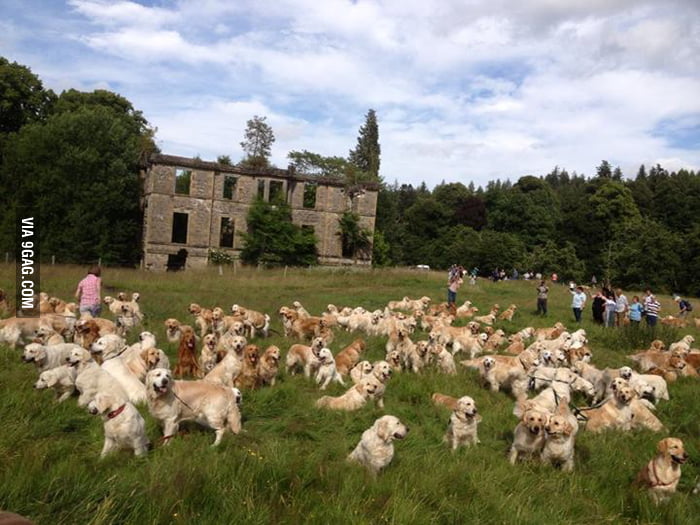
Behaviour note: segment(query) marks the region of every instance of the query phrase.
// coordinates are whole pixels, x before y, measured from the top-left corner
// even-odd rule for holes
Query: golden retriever
[[[184,325],[180,323],[181,322],[174,318],[168,318],[164,323],[166,330],[166,337],[168,341],[173,344],[179,344],[181,337],[183,331],[193,331],[192,327],[188,325]]]
[[[567,405],[561,403],[557,412],[549,417],[545,427],[545,441],[541,455],[542,461],[556,466],[561,466],[562,470],[566,472],[572,471],[574,467],[574,457],[575,437],[578,431],[579,427],[577,419],[569,410]]]
[[[385,415],[376,420],[370,428],[364,431],[358,444],[348,457],[348,461],[359,463],[369,470],[371,474],[376,475],[392,461],[394,454],[393,440],[398,439],[404,439],[410,429],[396,417],[389,415]]]
[[[279,363],[281,356],[279,348],[271,344],[264,352],[259,362],[258,373],[261,385],[265,385],[274,386],[279,370]]]
[[[35,389],[45,389],[50,388],[55,391],[57,402],[62,402],[69,398],[75,390],[75,380],[77,373],[74,367],[67,366],[60,366],[53,368],[42,371],[34,386]]]
[[[498,319],[501,320],[512,321],[512,320],[517,309],[517,305],[513,304],[512,304],[498,316]]]
[[[628,385],[623,385],[615,388],[613,397],[608,399],[603,405],[586,410],[584,413],[586,420],[584,428],[588,431],[595,432],[600,432],[607,429],[617,429],[627,431],[631,429],[633,415],[631,407],[631,403],[635,396],[634,390]]]
[[[212,330],[213,323],[212,310],[207,308],[202,307],[196,303],[191,303],[188,308],[188,312],[193,315],[196,327],[199,328],[200,336],[202,337]]]
[[[214,446],[219,444],[228,429],[237,435],[241,429],[241,415],[239,407],[242,397],[238,389],[215,384],[204,381],[174,381],[170,370],[157,368],[148,372],[146,380],[148,396],[148,407],[151,414],[163,427],[164,439],[167,443],[169,439],[176,435],[181,421],[192,420],[215,430]]]
[[[439,372],[449,375],[456,375],[457,371],[454,358],[450,352],[442,345],[438,344],[430,345],[430,353],[434,356]]]
[[[129,402],[113,396],[107,393],[98,393],[93,401],[88,404],[88,411],[94,415],[101,415],[103,419],[104,436],[105,440],[100,456],[104,457],[112,451],[122,448],[132,449],[135,455],[139,456],[147,454],[149,443],[145,430],[145,421],[134,405]]]
[[[259,347],[253,344],[249,344],[244,349],[240,372],[233,380],[234,386],[240,389],[256,389],[259,385],[258,365],[259,361]]]
[[[431,399],[434,405],[436,406],[448,408],[450,410],[456,410],[458,398],[440,393],[436,392],[432,394]]]
[[[299,368],[303,369],[304,376],[308,378],[314,375],[320,363],[318,359],[319,352],[325,345],[324,338],[316,337],[312,340],[311,345],[295,344],[290,347],[287,353],[286,360],[286,370],[287,374],[294,375]]]
[[[360,380],[372,374],[373,366],[371,362],[366,360],[363,360],[356,364],[350,371],[350,376],[353,383],[356,384],[360,382]]]
[[[128,395],[116,378],[97,364],[92,358],[91,354],[84,348],[79,347],[73,349],[67,360],[67,364],[76,369],[75,387],[80,393],[77,403],[82,407],[86,406],[95,398],[96,394],[100,392],[109,394],[115,397],[118,397],[125,401],[129,400]]]
[[[514,435],[513,442],[510,449],[508,458],[510,463],[514,465],[519,458],[537,456],[541,453],[545,443],[545,429],[549,416],[548,412],[539,408],[533,407],[523,411],[521,419],[514,431]]]
[[[325,390],[329,384],[333,381],[345,386],[341,375],[337,371],[336,363],[331,351],[329,348],[325,347],[319,351],[318,359],[320,363],[316,373],[316,381],[317,385],[320,385],[320,390]]]
[[[200,365],[204,374],[209,373],[220,360],[219,357],[220,354],[217,350],[218,344],[218,333],[211,333],[205,335],[202,340],[202,348],[200,354]],[[221,353],[221,358],[223,358],[223,353]]]
[[[196,340],[194,330],[190,331],[182,331],[182,333],[177,353],[177,363],[173,372],[175,376],[180,377],[188,376],[191,377],[201,377],[201,371],[196,352]]]
[[[33,363],[39,372],[55,368],[66,364],[67,359],[74,348],[80,348],[79,346],[71,343],[64,343],[57,345],[44,345],[37,343],[31,343],[25,346],[22,357],[22,360],[27,363]]]
[[[370,397],[374,395],[377,389],[384,387],[373,374],[370,374],[348,389],[345,393],[340,396],[335,397],[329,396],[323,396],[316,401],[316,406],[320,408],[326,408],[334,410],[353,411],[362,407],[366,404]]]
[[[361,356],[364,352],[366,348],[366,342],[361,338],[356,339],[337,354],[335,358],[336,368],[339,374],[344,375],[348,374],[353,367],[359,362]]]
[[[444,439],[453,451],[462,446],[469,446],[478,444],[479,442],[477,431],[478,424],[482,419],[478,412],[475,402],[470,396],[463,396],[457,400],[453,409]]]
[[[666,500],[676,491],[681,475],[681,466],[689,459],[681,439],[670,437],[659,441],[657,445],[657,455],[640,470],[635,481],[636,485],[647,490],[656,503]]]

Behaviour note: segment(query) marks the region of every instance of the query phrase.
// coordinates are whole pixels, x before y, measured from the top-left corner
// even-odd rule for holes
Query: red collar
[[[126,404],[124,404],[120,406],[120,407],[113,411],[107,414],[107,419],[112,419],[116,417],[121,414],[124,410],[126,406]]]

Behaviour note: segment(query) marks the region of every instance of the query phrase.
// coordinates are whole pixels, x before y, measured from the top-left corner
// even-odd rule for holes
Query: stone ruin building
[[[343,181],[334,178],[310,176],[296,174],[293,168],[256,170],[170,155],[153,155],[141,174],[143,189],[142,196],[143,218],[143,263],[146,268],[156,270],[206,267],[210,250],[222,251],[237,258],[243,247],[243,240],[238,233],[247,231],[246,215],[257,197],[269,202],[281,195],[290,206],[293,223],[312,230],[315,235],[319,263],[323,265],[371,265],[371,253],[360,259],[343,251],[338,220],[346,210],[351,210],[360,216],[360,227],[374,233],[378,186],[375,182],[349,188]]]

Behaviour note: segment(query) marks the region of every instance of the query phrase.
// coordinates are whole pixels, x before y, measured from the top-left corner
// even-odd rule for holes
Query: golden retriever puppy
[[[74,348],[67,360],[67,364],[76,369],[75,387],[80,393],[78,400],[78,406],[84,407],[88,405],[94,398],[98,392],[108,393],[114,396],[120,397],[125,401],[129,400],[128,395],[116,378],[97,364],[92,358],[90,352],[83,348]]]
[[[542,461],[556,466],[561,466],[562,470],[566,472],[572,471],[574,467],[574,457],[575,437],[579,427],[577,419],[569,410],[567,405],[561,404],[559,410],[555,414],[550,416],[545,426],[545,441],[541,455]]]
[[[318,357],[320,351],[325,345],[324,339],[320,337],[316,337],[312,340],[311,345],[295,344],[290,347],[287,353],[286,360],[286,373],[293,376],[299,369],[302,369],[305,377],[309,378],[314,375],[320,364]]]
[[[681,466],[689,459],[681,439],[670,437],[659,441],[657,445],[657,455],[640,470],[635,481],[635,485],[648,491],[655,503],[661,502],[667,499],[676,491],[681,475]]]
[[[335,360],[330,349],[324,346],[319,352],[318,359],[320,362],[315,379],[321,390],[325,390],[330,383],[334,381],[344,386],[345,385],[341,376],[337,371]]]
[[[77,372],[74,367],[64,366],[59,366],[41,372],[38,379],[34,385],[34,389],[45,389],[50,388],[55,391],[57,402],[62,402],[69,398],[75,390],[75,380]]]
[[[358,384],[362,379],[372,374],[373,366],[371,362],[366,360],[363,360],[356,364],[350,371],[350,375],[351,379],[354,384]]]
[[[360,361],[360,357],[364,352],[366,348],[366,342],[361,338],[356,339],[337,354],[335,358],[336,368],[340,375],[347,375],[353,367]]]
[[[234,386],[240,389],[256,389],[259,385],[258,367],[259,359],[259,347],[256,345],[250,344],[245,347],[240,373],[233,380]]]
[[[219,361],[219,353],[217,352],[218,342],[218,335],[216,332],[205,335],[202,340],[202,347],[200,355],[200,365],[204,374],[210,372]]]
[[[68,358],[74,348],[80,348],[79,346],[71,343],[65,343],[58,345],[49,346],[36,343],[30,343],[25,346],[22,356],[22,360],[26,363],[33,363],[39,372],[55,368],[66,364]]]
[[[456,375],[457,371],[454,358],[450,352],[442,345],[438,344],[430,345],[430,353],[434,356],[439,372],[449,375]]]
[[[89,403],[87,409],[92,415],[102,415],[105,440],[103,448],[100,454],[102,458],[114,450],[124,448],[133,450],[135,455],[139,456],[147,454],[149,443],[145,430],[145,421],[133,404],[106,393],[98,393],[93,401]]]
[[[146,380],[149,413],[161,424],[166,442],[178,433],[180,421],[192,420],[215,430],[214,446],[219,444],[228,429],[236,435],[241,431],[241,415],[239,407],[242,398],[240,390],[204,381],[174,381],[171,372],[165,369],[157,368],[148,372]]]
[[[539,456],[544,446],[545,440],[545,429],[549,416],[549,412],[533,407],[524,410],[520,421],[514,431],[514,439],[509,452],[508,458],[510,463],[514,465],[520,458],[526,457]]]
[[[444,407],[450,410],[456,410],[458,398],[437,392],[432,394],[431,399],[434,405]]]
[[[348,457],[348,461],[358,463],[368,469],[371,474],[376,475],[392,461],[394,454],[394,447],[393,442],[396,438],[400,440],[405,438],[409,430],[396,416],[386,415],[376,420],[372,427],[364,431],[358,444]]]
[[[628,385],[616,387],[613,397],[608,399],[604,404],[598,407],[589,409],[585,411],[586,422],[584,427],[587,431],[596,432],[600,432],[607,429],[617,429],[627,431],[631,429],[633,415],[631,407],[631,403],[635,396],[634,390]]]
[[[453,451],[462,446],[469,446],[478,444],[479,442],[477,431],[478,424],[482,419],[478,412],[477,408],[473,399],[469,396],[463,396],[456,401],[455,406],[451,415],[447,430],[443,440],[447,443]]]
[[[370,397],[374,395],[378,388],[384,387],[372,373],[362,379],[356,384],[348,389],[345,393],[340,396],[335,397],[329,396],[323,396],[316,401],[316,407],[322,408],[326,408],[334,410],[353,411],[362,407],[366,404]]]
[[[274,386],[279,370],[279,363],[281,356],[279,348],[271,344],[264,352],[259,362],[258,373],[261,385],[265,385]]]
[[[202,375],[196,352],[196,340],[194,331],[182,331],[182,334],[177,352],[177,363],[173,373],[177,377],[189,376],[190,377],[199,377]]]

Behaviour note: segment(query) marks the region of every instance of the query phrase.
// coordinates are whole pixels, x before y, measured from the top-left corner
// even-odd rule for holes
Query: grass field
[[[264,523],[587,523],[699,523],[700,496],[690,493],[700,477],[700,381],[684,379],[670,385],[671,400],[658,405],[658,416],[674,436],[683,439],[691,459],[684,467],[678,493],[668,503],[657,506],[630,486],[639,469],[654,455],[656,443],[664,436],[647,431],[592,434],[581,431],[577,437],[575,471],[568,474],[539,463],[508,464],[506,455],[517,420],[511,413],[514,401],[504,393],[492,393],[480,387],[476,373],[462,369],[454,378],[430,371],[421,375],[398,373],[388,382],[384,411],[369,405],[353,413],[320,412],[313,404],[320,395],[314,382],[282,373],[275,387],[243,392],[243,433],[226,435],[218,449],[210,448],[214,432],[195,425],[165,448],[158,443],[161,433],[145,407],[141,407],[154,448],[144,459],[122,451],[99,461],[103,440],[102,420],[77,407],[75,399],[56,405],[50,392],[31,389],[37,372],[20,360],[20,352],[0,346],[0,508],[23,514],[39,524]],[[319,314],[329,304],[381,308],[390,300],[427,295],[435,301],[444,301],[446,275],[440,272],[327,270],[321,269],[279,271],[233,270],[159,274],[107,268],[103,273],[103,297],[120,290],[141,292],[146,328],[158,335],[159,345],[174,359],[175,348],[165,341],[162,321],[168,317],[190,320],[185,307],[192,302],[229,309],[233,302],[271,314],[276,331],[283,331],[276,310],[299,299],[312,314]],[[519,305],[514,322],[500,324],[509,334],[525,326],[551,326],[557,319],[573,326],[569,292],[562,286],[551,286],[548,318],[536,318],[534,281],[480,282],[475,286],[463,285],[457,303],[469,299],[484,312],[492,303]],[[375,479],[345,459],[367,427],[383,414],[394,414],[411,428],[406,440],[396,442],[393,463]],[[479,427],[480,445],[451,453],[442,441],[450,412],[433,406],[429,396],[436,391],[456,396],[472,395],[484,419]],[[592,325],[588,307],[582,326],[589,332],[594,363],[600,367],[629,364],[624,356],[652,337],[644,331],[636,339],[624,332]],[[42,288],[51,294],[70,299],[84,267],[42,267]],[[0,266],[0,287],[14,293],[14,266]],[[368,338],[368,359],[383,359],[385,339]],[[700,341],[697,329],[658,331],[666,342],[690,332]],[[339,332],[331,348],[335,353],[358,335]],[[291,342],[276,334],[259,345],[278,344],[284,356]],[[677,310],[668,296],[661,298],[664,316]],[[334,383],[328,393],[336,396],[345,389]]]

